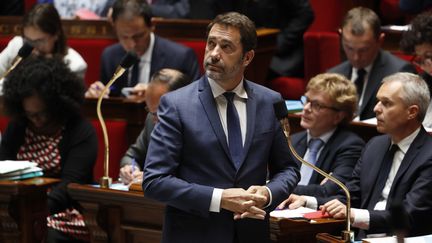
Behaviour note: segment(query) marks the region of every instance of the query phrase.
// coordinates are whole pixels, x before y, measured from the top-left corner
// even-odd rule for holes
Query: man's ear
[[[409,120],[413,119],[417,119],[417,118],[419,111],[419,106],[417,105],[412,105],[408,107],[408,118]]]
[[[248,66],[253,59],[254,55],[254,50],[249,50],[251,51],[246,52],[243,59],[243,64],[245,67]]]

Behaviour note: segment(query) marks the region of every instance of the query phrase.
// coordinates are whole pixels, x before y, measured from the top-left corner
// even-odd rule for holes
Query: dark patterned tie
[[[231,157],[234,162],[237,169],[238,169],[240,164],[243,151],[242,138],[241,132],[240,123],[237,111],[234,105],[233,100],[236,93],[230,92],[226,92],[222,95],[224,95],[227,101],[227,110],[226,115],[227,119],[228,143]]]
[[[364,86],[364,80],[366,73],[367,72],[363,69],[359,69],[358,71],[357,69],[357,77],[355,81],[355,84],[356,86],[359,99],[360,99]]]
[[[394,143],[386,153],[383,159],[383,161],[381,165],[380,171],[374,187],[372,191],[372,194],[370,202],[368,208],[370,210],[374,208],[376,204],[380,199],[391,169],[393,162],[395,152],[399,149],[397,145],[395,144]]]

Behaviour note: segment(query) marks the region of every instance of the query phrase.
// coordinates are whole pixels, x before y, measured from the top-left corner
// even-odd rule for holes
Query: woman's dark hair
[[[53,54],[58,54],[64,57],[67,53],[66,37],[63,30],[62,26],[61,19],[55,7],[51,4],[35,4],[29,12],[24,16],[22,26],[23,24],[23,29],[26,27],[32,26],[36,27],[45,33],[58,37],[54,45]]]
[[[4,107],[7,114],[13,119],[26,119],[25,112],[23,106],[23,100],[36,94],[43,100],[46,105],[46,111],[50,119],[58,123],[64,123],[70,118],[80,115],[81,111],[81,105],[84,100],[84,95],[85,89],[83,80],[73,73],[60,58],[55,58],[35,57],[32,56],[27,58],[7,76],[4,83],[3,90]]]
[[[412,20],[410,29],[404,33],[400,45],[401,49],[405,52],[411,54],[415,52],[415,46],[423,44],[432,44],[432,13],[431,11],[420,14]]]

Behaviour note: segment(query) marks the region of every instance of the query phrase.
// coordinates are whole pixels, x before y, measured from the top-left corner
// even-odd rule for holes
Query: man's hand
[[[85,95],[86,98],[99,98],[99,97],[102,93],[102,92],[105,87],[105,86],[102,82],[98,81],[97,81],[93,83],[92,83],[86,92]],[[109,91],[110,93],[109,89],[104,96],[104,98],[108,98],[109,96]]]
[[[288,198],[278,205],[277,209],[283,209],[287,207],[287,205],[289,209],[296,209],[298,208],[306,205],[306,198],[300,195],[292,194],[288,197]]]
[[[130,91],[130,95],[126,98],[137,100],[143,101],[145,100],[145,96],[147,88],[147,84],[139,83],[132,89],[134,90]]]
[[[320,206],[320,210],[324,213],[323,214],[326,212],[334,218],[341,219],[345,219],[346,217],[346,205],[342,203],[338,200],[336,199],[334,199]],[[351,222],[353,222],[354,216],[351,210]]]
[[[264,219],[266,212],[256,206],[257,202],[267,201],[266,197],[262,195],[248,192],[241,188],[229,188],[222,191],[221,208],[225,209],[229,211],[234,212],[234,219],[238,219],[246,217],[258,219]]]
[[[266,186],[250,186],[247,190],[247,192],[259,195],[261,195],[266,198],[265,199],[265,200],[256,201],[256,206],[260,208],[264,208],[268,203],[270,198],[269,191],[264,187]]]
[[[126,165],[122,167],[121,166],[119,177],[120,177],[122,182],[126,185],[128,185],[135,182],[139,182],[142,181],[143,172],[139,170],[140,169],[135,167],[135,168],[134,172],[132,168],[134,166],[130,165]]]

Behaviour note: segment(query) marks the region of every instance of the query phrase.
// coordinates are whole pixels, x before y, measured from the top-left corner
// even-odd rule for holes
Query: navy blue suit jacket
[[[151,59],[150,77],[156,72],[163,68],[170,68],[177,69],[190,76],[193,81],[198,78],[200,74],[199,66],[194,51],[190,48],[155,35],[155,40],[154,47]],[[120,63],[126,52],[121,45],[118,43],[104,49],[101,59],[101,68],[100,81],[106,85],[114,73],[117,67]],[[128,87],[128,72],[126,71],[112,86],[110,95],[115,96],[120,95],[122,87]]]
[[[407,72],[416,73],[416,69],[409,63],[393,55],[387,51],[381,50],[378,54],[375,60],[372,68],[369,75],[365,92],[363,99],[362,104],[359,109],[360,120],[368,119],[376,116],[373,110],[377,102],[376,95],[379,88],[384,77],[388,76],[397,72]],[[352,65],[348,62],[350,61],[346,61],[328,70],[329,73],[338,73],[343,75],[350,79],[352,70]]]
[[[248,96],[246,104],[247,114],[246,138],[244,145],[244,156],[238,171],[230,157],[227,141],[219,116],[216,103],[207,79],[204,75],[201,79],[185,87],[162,96],[158,112],[159,121],[154,128],[150,142],[145,164],[143,186],[145,196],[167,203],[163,232],[163,242],[232,242],[235,234],[240,242],[269,242],[268,218],[264,220],[245,219],[233,221],[233,213],[222,209],[220,213],[214,213],[209,211],[213,188],[247,188],[252,185],[265,185],[272,191],[272,203],[266,210],[271,211],[292,192],[299,178],[298,166],[291,159],[285,138],[279,122],[274,114],[273,103],[282,99],[278,93],[249,81],[243,83]]]
[[[402,161],[392,184],[386,206],[386,210],[369,210],[370,216],[370,229],[367,231],[360,230],[359,237],[363,237],[367,234],[378,233],[391,233],[391,228],[392,222],[389,207],[394,201],[401,201],[404,208],[408,214],[408,236],[414,236],[428,234],[432,234],[432,227],[430,227],[430,221],[432,216],[432,138],[422,127],[419,133],[410,146]],[[391,143],[389,135],[382,135],[373,138],[367,143],[357,164],[353,172],[352,179],[346,184],[351,194],[351,207],[365,209],[373,207],[375,205],[369,205],[373,190],[378,177],[381,165],[385,154]],[[344,195],[340,194],[339,199],[342,201],[347,201]]]
[[[351,177],[352,171],[360,156],[365,143],[359,136],[343,127],[338,127],[323,148],[316,163],[317,167],[328,173],[332,173],[333,176],[345,184]],[[340,190],[339,186],[329,180],[321,186],[320,183],[325,179],[320,174],[314,171],[308,185],[298,185],[293,193],[300,195],[306,195],[318,197],[326,197],[334,195]],[[292,142],[293,146],[299,155],[303,157],[307,149],[307,131],[303,131],[292,136]]]

